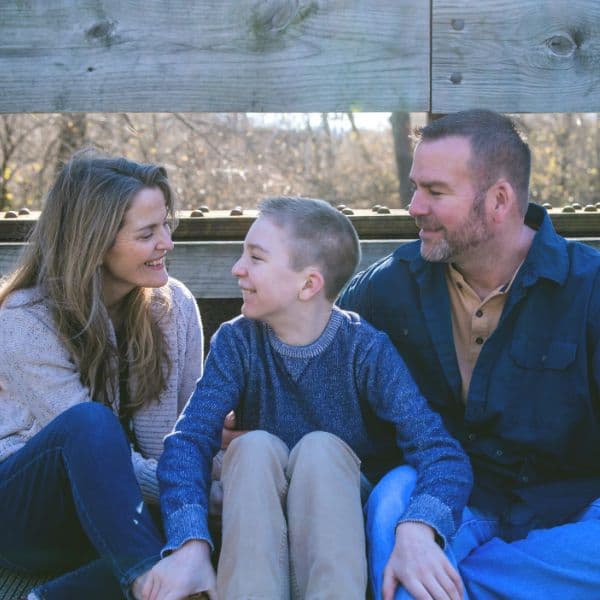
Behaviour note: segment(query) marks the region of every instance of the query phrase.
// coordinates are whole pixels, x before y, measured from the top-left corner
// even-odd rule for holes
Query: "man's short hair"
[[[289,234],[288,242],[291,268],[298,271],[310,265],[318,266],[324,278],[325,295],[329,300],[333,301],[354,272],[360,260],[360,246],[357,234],[349,218],[322,200],[307,198],[282,196],[264,199],[259,205],[259,215],[268,218],[278,226],[286,229]]]
[[[485,191],[499,179],[504,178],[513,186],[523,216],[527,210],[531,164],[531,154],[530,149],[517,130],[515,123],[509,117],[487,110],[473,109],[446,115],[417,130],[419,141],[432,141],[451,136],[459,136],[468,138],[471,150],[470,167],[473,172],[479,191]]]

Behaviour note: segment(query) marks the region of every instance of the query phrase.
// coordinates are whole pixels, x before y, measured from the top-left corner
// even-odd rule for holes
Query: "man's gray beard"
[[[437,244],[426,252],[424,250],[423,242],[421,242],[420,252],[423,259],[430,262],[450,262],[453,256],[453,252],[447,240],[443,239]]]
[[[479,191],[475,197],[473,206],[466,220],[462,225],[461,229],[450,239],[445,238],[440,240],[428,251],[424,251],[424,245],[422,240],[421,243],[420,252],[423,259],[430,262],[443,262],[447,263],[452,262],[455,257],[473,249],[480,245],[484,241],[490,239],[491,235],[490,229],[484,215],[484,205],[485,191]]]

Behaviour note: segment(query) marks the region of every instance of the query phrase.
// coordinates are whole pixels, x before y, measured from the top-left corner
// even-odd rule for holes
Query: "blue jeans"
[[[133,581],[158,561],[163,542],[161,534],[144,502],[133,470],[129,445],[118,419],[108,408],[92,401],[73,406],[58,416],[22,448],[0,463],[0,563],[7,568],[23,572],[34,572],[61,575],[34,590],[39,597],[50,600],[63,600],[78,598],[110,600],[115,598],[131,597],[129,589]]]
[[[469,507],[465,508],[461,524],[455,536],[446,549],[446,554],[453,565],[458,567],[466,589],[466,598],[473,600],[545,600],[550,597],[563,600],[600,597],[600,499],[593,502],[570,522],[550,529],[539,529],[534,515],[526,505],[518,503],[510,507],[502,517]],[[410,466],[401,466],[388,473],[374,489],[366,505],[367,536],[370,582],[375,600],[381,599],[383,571],[394,546],[396,524],[404,510],[412,492],[416,479],[415,471]],[[411,597],[404,589],[398,589],[395,600],[403,600]]]

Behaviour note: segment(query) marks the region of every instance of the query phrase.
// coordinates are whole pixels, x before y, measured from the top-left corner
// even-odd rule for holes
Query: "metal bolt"
[[[462,81],[462,74],[457,72],[453,72],[450,77],[450,81],[454,84],[460,84]]]
[[[451,24],[454,30],[459,31],[463,30],[465,24],[464,19],[460,19],[458,18],[456,19],[452,19]]]

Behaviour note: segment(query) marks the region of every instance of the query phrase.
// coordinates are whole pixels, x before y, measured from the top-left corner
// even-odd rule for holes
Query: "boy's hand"
[[[242,430],[235,430],[236,424],[236,418],[235,414],[232,410],[225,418],[224,427],[222,431],[222,438],[221,449],[225,450],[234,439],[242,435],[248,431]]]
[[[383,600],[393,600],[396,589],[400,584],[417,600],[462,600],[464,593],[463,585],[460,576],[449,561],[443,551],[435,541],[433,528],[423,523],[413,522],[405,522],[396,527],[396,542],[392,553],[384,570],[382,592]]]
[[[132,587],[132,592],[137,600],[179,600],[202,593],[211,600],[218,600],[216,589],[216,578],[210,557],[210,548],[207,542],[199,540],[193,540],[186,543],[170,555],[161,560],[148,572],[137,579]]]

